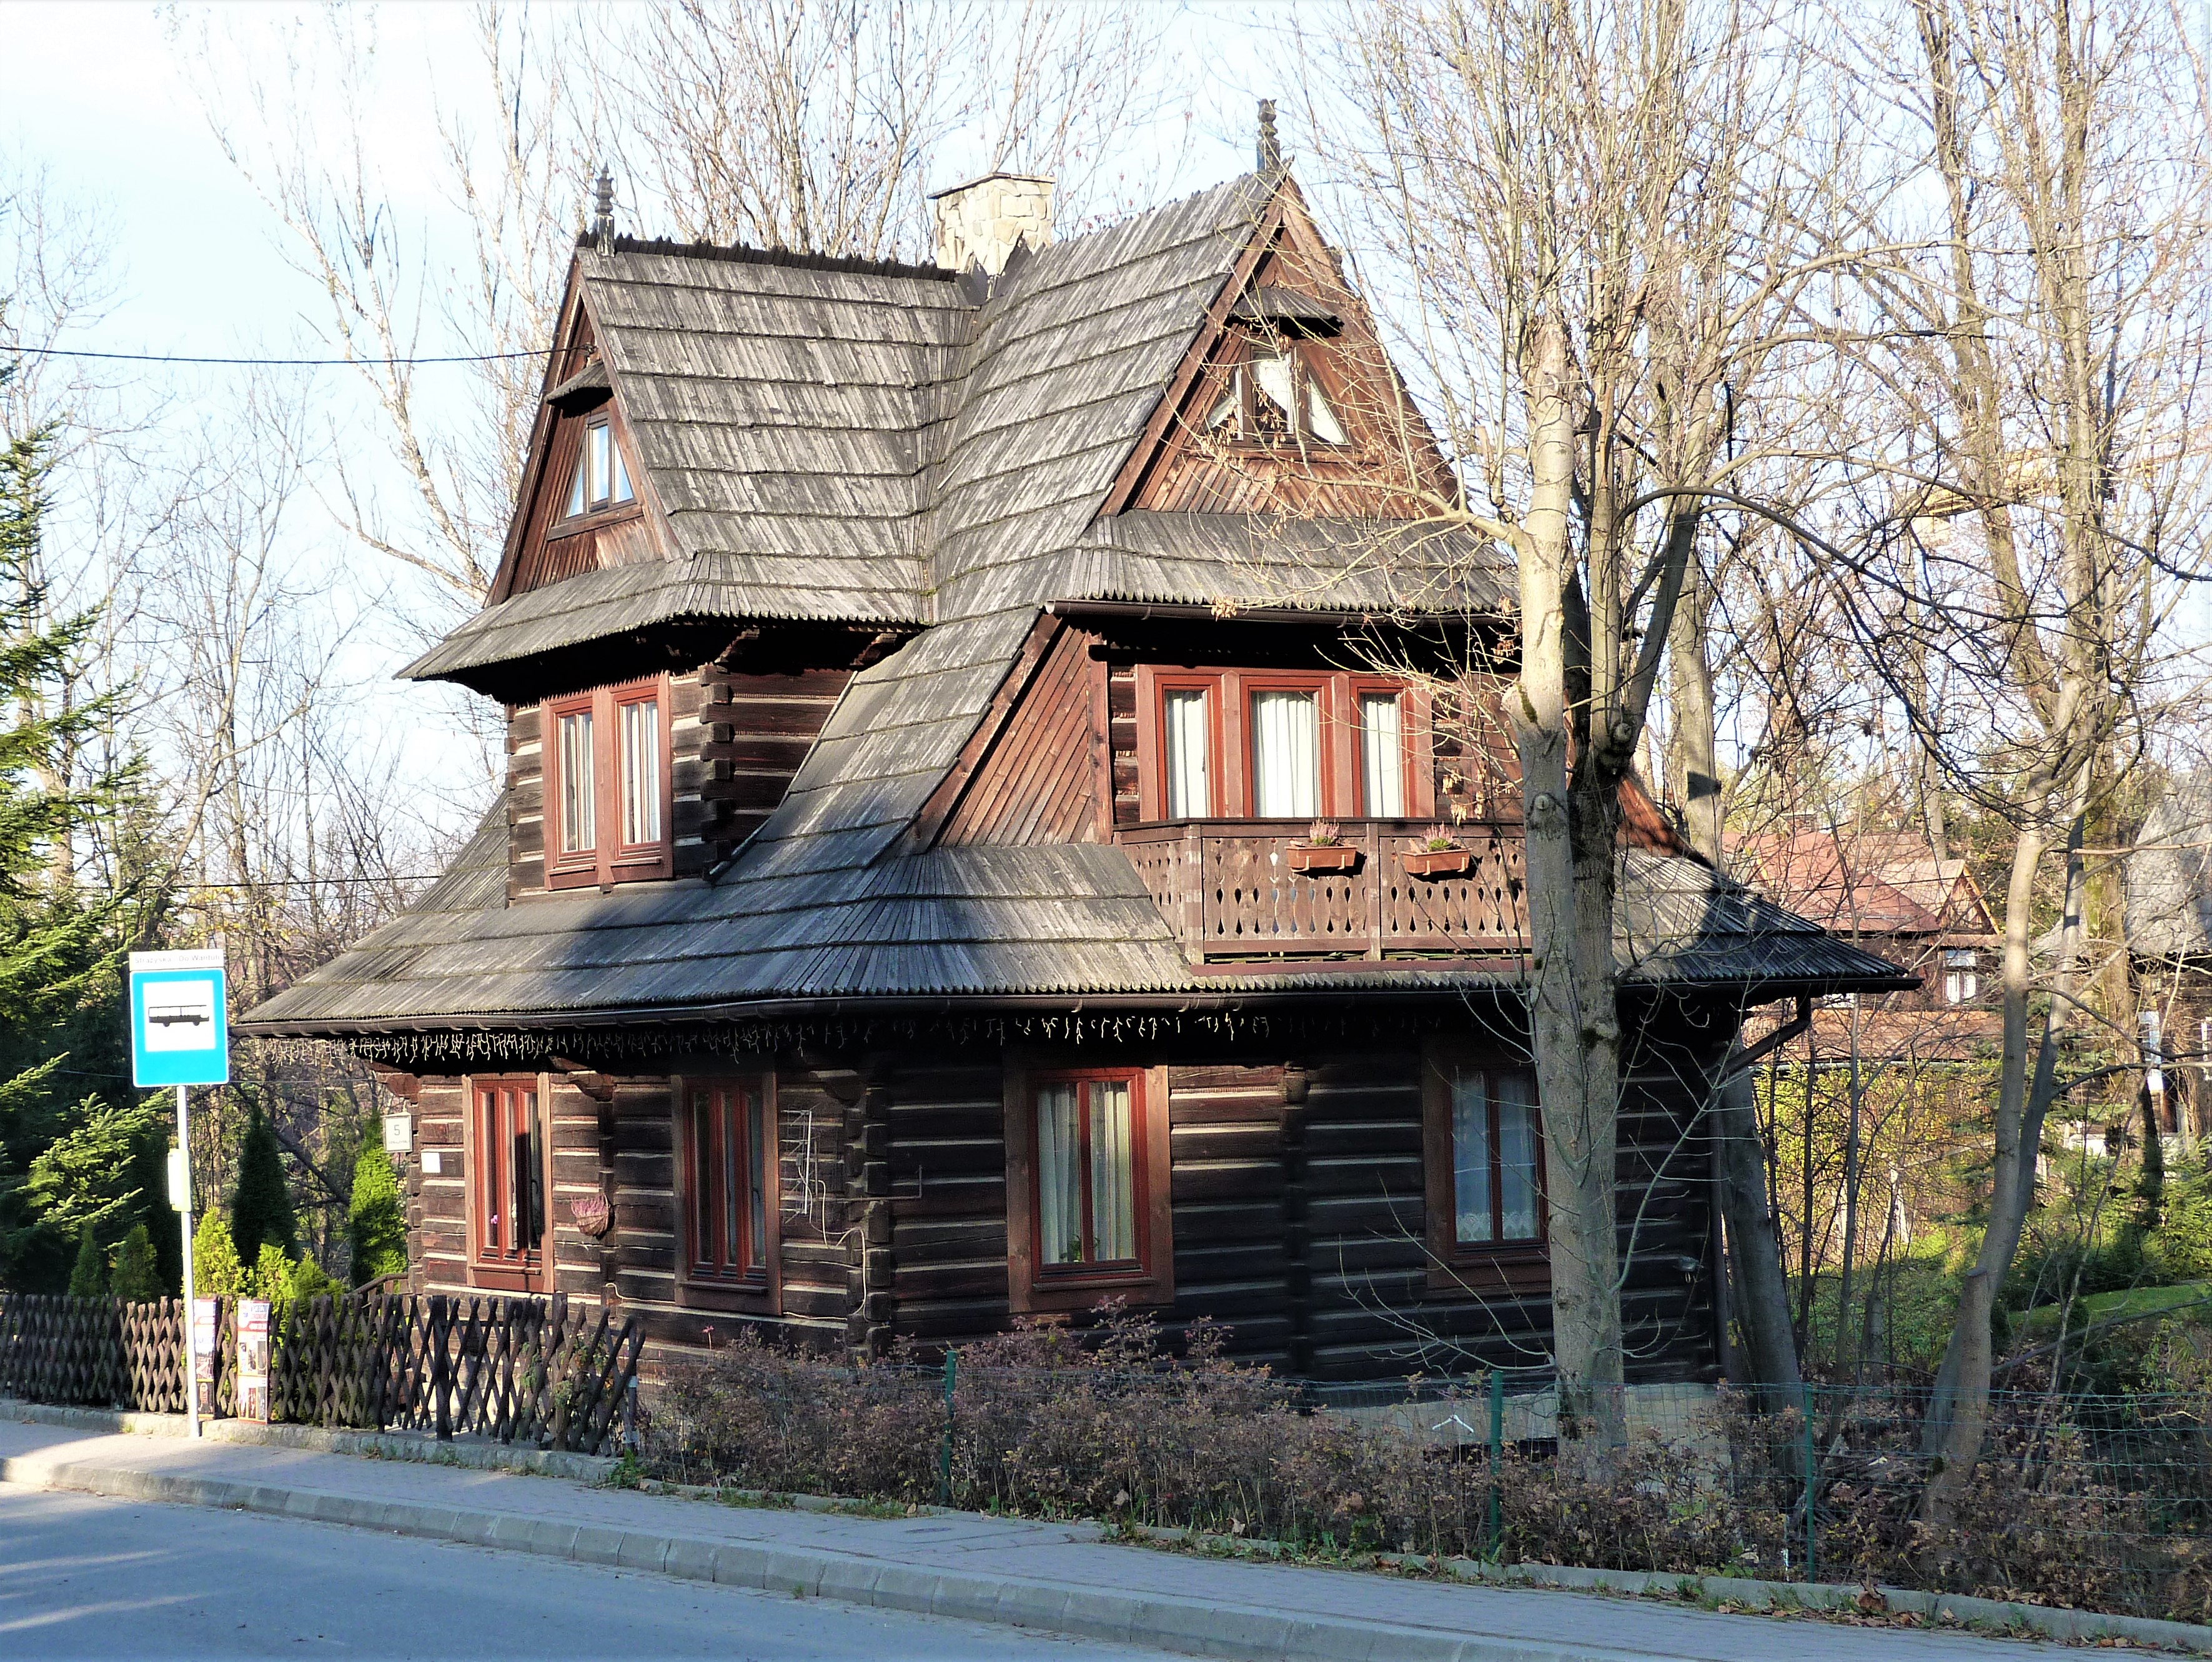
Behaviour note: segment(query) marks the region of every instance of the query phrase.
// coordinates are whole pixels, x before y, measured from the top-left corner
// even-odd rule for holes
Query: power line
[[[182,880],[179,886],[195,891],[270,888],[336,884],[399,884],[434,881],[448,874],[438,874],[389,876],[372,875],[301,877],[207,882]]]
[[[283,367],[407,366],[484,362],[542,357],[555,349],[548,348],[511,352],[398,357],[295,358],[238,357],[109,352],[46,346],[0,346],[0,353],[18,356],[57,356],[82,359],[187,365]]]

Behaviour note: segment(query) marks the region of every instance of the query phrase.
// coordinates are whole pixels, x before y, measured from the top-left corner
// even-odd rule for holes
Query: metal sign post
[[[187,1413],[191,1436],[199,1437],[198,1307],[194,1287],[188,1097],[190,1085],[226,1085],[229,1078],[226,983],[222,951],[218,948],[192,951],[131,953],[129,964],[133,1081],[139,1088],[174,1086],[177,1100],[179,1159],[172,1165],[172,1202],[179,1214],[182,1234]]]

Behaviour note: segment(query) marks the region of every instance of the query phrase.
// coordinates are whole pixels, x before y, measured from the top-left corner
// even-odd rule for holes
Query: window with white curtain
[[[1200,688],[1167,691],[1163,700],[1165,752],[1166,815],[1170,818],[1203,818],[1212,811],[1209,781],[1208,694]]]
[[[1268,690],[1254,692],[1250,699],[1253,813],[1259,818],[1306,819],[1320,813],[1318,697],[1312,691]]]
[[[1246,442],[1342,445],[1349,442],[1346,430],[1313,370],[1314,344],[1267,333],[1250,335],[1242,345],[1240,359],[1228,371],[1220,395],[1205,417],[1205,429],[1218,437]]]
[[[558,721],[561,800],[561,849],[565,855],[589,851],[597,845],[592,711],[584,709],[561,715]]]
[[[550,699],[541,708],[545,753],[547,886],[556,888],[666,878],[674,871],[669,820],[670,765],[666,677],[656,677]]]
[[[622,752],[621,782],[623,843],[630,847],[659,841],[661,834],[660,734],[659,707],[657,697],[627,701],[620,705]]]
[[[1134,1111],[1131,1083],[1126,1080],[1082,1080],[1042,1084],[1036,1092],[1038,1261],[1047,1268],[1128,1263],[1137,1260]]]
[[[1363,802],[1365,814],[1377,818],[1403,818],[1405,773],[1401,704],[1396,693],[1362,694],[1359,703]]]
[[[1532,1078],[1520,1071],[1459,1070],[1451,1076],[1450,1099],[1455,1239],[1462,1246],[1536,1239],[1541,1236],[1540,1125]]]

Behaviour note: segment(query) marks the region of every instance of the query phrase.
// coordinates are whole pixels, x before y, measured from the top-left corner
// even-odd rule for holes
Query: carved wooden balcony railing
[[[1310,821],[1186,819],[1122,828],[1115,834],[1194,963],[1264,959],[1328,960],[1486,957],[1519,953],[1525,942],[1523,843],[1519,822],[1469,823],[1455,829],[1469,857],[1466,871],[1425,876],[1408,873],[1400,855],[1419,847],[1429,824],[1407,820],[1340,820],[1340,838],[1358,855],[1353,870],[1329,872],[1293,870],[1290,850],[1307,842]]]

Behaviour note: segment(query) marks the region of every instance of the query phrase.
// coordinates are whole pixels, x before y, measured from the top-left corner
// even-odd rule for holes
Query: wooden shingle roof
[[[1503,607],[1510,575],[1462,528],[1133,511],[1101,516],[1100,508],[1227,287],[1281,176],[1250,176],[1094,234],[1018,255],[990,286],[906,268],[862,270],[628,244],[577,255],[584,302],[672,547],[668,556],[571,577],[494,604],[409,668],[416,677],[447,677],[685,620],[836,619],[914,633],[852,679],[780,805],[717,879],[507,901],[506,815],[495,807],[451,872],[407,913],[250,1014],[244,1032],[347,1036],[387,1027],[478,1027],[880,996],[1186,995],[1197,989],[1463,989],[1506,972],[1395,965],[1387,978],[1356,965],[1249,978],[1194,971],[1126,855],[1114,846],[916,848],[905,833],[959,760],[1045,607],[1077,601],[1462,613]],[[1888,983],[1892,968],[1741,890],[1693,860],[1629,850],[1617,947],[1634,981],[1779,989]]]

